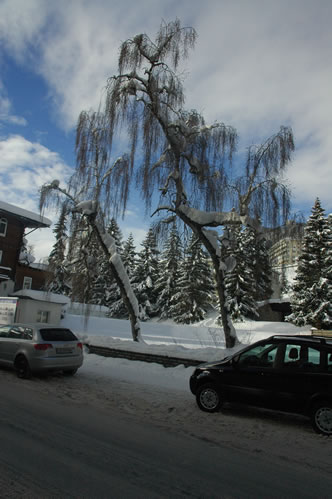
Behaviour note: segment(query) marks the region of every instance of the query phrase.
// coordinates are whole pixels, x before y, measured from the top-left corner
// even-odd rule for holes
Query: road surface
[[[18,383],[13,373],[0,371],[0,498],[7,498],[163,498],[275,498],[331,498],[332,478],[326,469],[311,469],[307,466],[274,456],[261,455],[259,450],[235,448],[226,443],[212,441],[199,434],[177,433],[109,406],[105,408],[102,401],[90,403],[65,400],[52,390],[52,383],[47,391],[29,388],[30,381],[22,380]],[[48,379],[40,381],[47,386]]]

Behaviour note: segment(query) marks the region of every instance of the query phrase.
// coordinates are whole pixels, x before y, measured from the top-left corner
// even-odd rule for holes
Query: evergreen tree
[[[292,314],[286,319],[300,326],[309,324],[319,329],[329,329],[332,325],[332,253],[331,220],[325,218],[323,209],[318,198],[317,198],[313,207],[312,212],[305,226],[304,231],[302,253],[299,258],[297,271],[293,288],[293,295],[291,304],[292,310]]]
[[[100,305],[110,307],[115,301],[119,301],[122,307],[123,302],[120,290],[114,278],[110,264],[105,258],[103,253],[101,251],[96,261],[96,269],[92,283],[91,302]],[[115,240],[116,251],[121,255],[122,251],[122,234],[115,218],[112,218],[108,227],[107,231]]]
[[[256,291],[256,284],[254,274],[256,266],[256,253],[254,232],[248,228],[243,230],[239,227],[234,229],[230,232],[229,245],[223,249],[225,256],[225,261],[228,266],[225,272],[225,278],[226,300],[227,306],[233,320],[240,321],[246,318],[253,318],[258,315],[255,297]]]
[[[157,309],[156,305],[157,297],[155,286],[159,276],[158,268],[159,266],[159,251],[157,247],[156,237],[152,228],[150,228],[142,244],[143,249],[138,253],[137,264],[132,281],[132,286],[140,306],[140,315],[142,320],[146,320],[156,315]]]
[[[255,286],[255,290],[254,297],[256,301],[260,301],[269,299],[273,292],[271,284],[272,282],[272,269],[268,253],[266,239],[260,236],[253,228],[248,227],[244,229],[244,247],[246,254],[251,247],[253,250],[253,274]]]
[[[71,292],[70,277],[70,273],[66,259],[66,247],[68,238],[66,231],[67,230],[66,223],[66,209],[64,206],[60,214],[58,222],[55,225],[53,232],[55,235],[55,242],[49,257],[49,268],[52,274],[52,278],[49,282],[47,286],[48,291],[59,294],[63,294],[69,296]]]
[[[176,225],[174,225],[166,242],[164,251],[162,253],[160,264],[160,276],[156,283],[157,303],[158,315],[163,319],[171,317],[171,300],[177,286],[177,281],[179,277],[179,272],[181,267],[183,256],[182,244],[178,232]]]
[[[72,243],[73,247],[74,247],[71,258],[72,288],[72,299],[80,303],[89,304],[102,304],[96,296],[95,284],[96,280],[99,275],[99,269],[100,265],[104,260],[104,256],[102,252],[98,241],[93,232],[87,227],[80,232],[75,239],[76,243]]]
[[[109,227],[108,225],[107,231],[115,240],[116,249],[119,254],[122,255],[123,248],[122,245],[123,236],[119,226],[115,218],[113,217],[110,222]]]
[[[176,284],[176,291],[171,298],[170,315],[178,323],[190,324],[204,319],[207,311],[213,304],[215,300],[215,282],[212,273],[212,269],[207,256],[203,249],[200,240],[194,235],[192,235],[187,249],[185,258],[180,270],[180,274]]]
[[[133,275],[136,264],[136,248],[134,243],[134,239],[132,233],[130,233],[127,240],[125,242],[123,246],[123,251],[122,258],[123,262],[128,274],[128,275],[130,279]]]
[[[100,258],[96,262],[96,272],[93,279],[91,295],[91,303],[102,306],[108,306],[108,291],[114,283],[114,279],[113,277],[111,268],[108,261],[107,262],[101,253]]]

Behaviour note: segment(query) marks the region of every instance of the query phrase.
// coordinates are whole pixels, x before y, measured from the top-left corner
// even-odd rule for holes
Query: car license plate
[[[56,353],[59,354],[68,354],[73,352],[72,348],[68,348],[65,347],[61,348],[56,348]]]

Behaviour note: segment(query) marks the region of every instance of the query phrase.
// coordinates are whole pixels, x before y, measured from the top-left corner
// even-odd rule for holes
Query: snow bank
[[[188,326],[175,324],[171,321],[163,322],[150,321],[141,323],[142,336],[145,343],[137,343],[132,341],[130,325],[130,321],[95,317],[89,317],[88,320],[81,316],[67,314],[61,323],[72,330],[85,342],[92,345],[170,356],[202,360],[217,360],[237,350],[243,346],[276,334],[289,334],[310,333],[308,327],[300,328],[288,323],[247,321],[242,323],[235,323],[236,334],[242,345],[230,350],[226,350],[222,328],[216,326],[216,318],[212,317],[195,325]]]

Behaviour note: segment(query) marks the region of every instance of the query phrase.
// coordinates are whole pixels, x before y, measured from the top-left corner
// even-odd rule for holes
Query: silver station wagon
[[[32,373],[42,372],[61,371],[67,375],[74,375],[83,362],[83,345],[71,330],[67,328],[42,324],[21,324],[2,325],[0,327],[0,366],[15,368],[18,376],[22,378],[27,378],[31,377]]]

